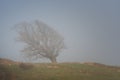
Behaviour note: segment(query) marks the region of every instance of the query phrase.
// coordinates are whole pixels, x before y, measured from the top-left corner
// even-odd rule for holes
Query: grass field
[[[41,63],[39,64],[35,63],[33,64],[29,64],[33,66],[31,67],[26,66],[24,67],[19,66],[21,65],[15,64],[3,64],[5,65],[1,64],[0,67],[0,80],[120,80],[120,68],[107,67],[103,66],[90,65],[86,64],[74,63],[63,63],[55,64],[45,63]]]

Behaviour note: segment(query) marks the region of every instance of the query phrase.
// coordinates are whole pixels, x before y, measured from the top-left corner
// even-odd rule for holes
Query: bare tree
[[[25,44],[25,48],[21,51],[24,52],[25,55],[30,58],[34,58],[33,57],[37,59],[40,58],[48,58],[52,63],[56,63],[56,61],[57,63],[56,58],[62,50],[63,49],[65,48],[64,42],[64,38],[57,32],[46,24],[42,22],[35,20],[37,21],[35,21],[32,23],[24,22],[17,25],[16,26],[18,29],[19,37],[18,35],[18,40],[24,42]]]

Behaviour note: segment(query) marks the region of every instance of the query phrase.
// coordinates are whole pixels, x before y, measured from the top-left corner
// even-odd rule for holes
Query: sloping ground
[[[30,63],[28,66],[28,62],[27,64],[25,63],[21,63],[23,64],[18,64],[4,65],[0,64],[0,80],[120,80],[120,68],[115,68],[109,67],[105,65],[103,66],[98,66],[103,64],[98,64],[96,67],[95,63],[91,65],[87,63],[82,64],[78,63],[67,63],[51,64],[48,63],[44,64],[46,63],[35,64],[35,63],[30,65]],[[29,66],[33,65],[32,67]]]
[[[99,63],[91,62],[86,62],[82,64],[85,64],[93,66],[102,67],[110,68],[118,70],[120,70],[120,67],[118,66],[111,66]]]
[[[17,64],[18,62],[13,61],[8,59],[0,58],[0,64],[5,65]]]

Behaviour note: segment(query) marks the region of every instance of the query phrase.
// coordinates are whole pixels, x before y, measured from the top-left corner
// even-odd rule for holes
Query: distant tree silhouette
[[[32,58],[36,58],[34,59],[45,57],[43,58],[48,58],[52,63],[56,63],[56,61],[57,63],[56,58],[62,50],[63,49],[65,48],[64,42],[64,38],[57,32],[52,28],[50,27],[46,24],[37,20],[32,23],[24,22],[23,22],[19,24],[16,25],[18,33],[19,33],[18,40],[24,42],[26,44],[24,49],[21,51],[24,52],[27,57]]]

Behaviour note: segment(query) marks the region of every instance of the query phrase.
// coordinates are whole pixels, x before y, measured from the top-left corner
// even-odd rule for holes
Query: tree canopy
[[[18,29],[18,35],[19,33],[18,40],[20,41],[26,44],[25,45],[25,46],[23,50],[21,51],[24,52],[25,56],[29,58],[37,58],[35,59],[42,58],[48,58],[52,63],[56,63],[56,58],[63,49],[65,48],[64,39],[60,34],[51,27],[44,23],[37,20],[31,23],[25,22],[19,23],[21,24],[16,25]]]

